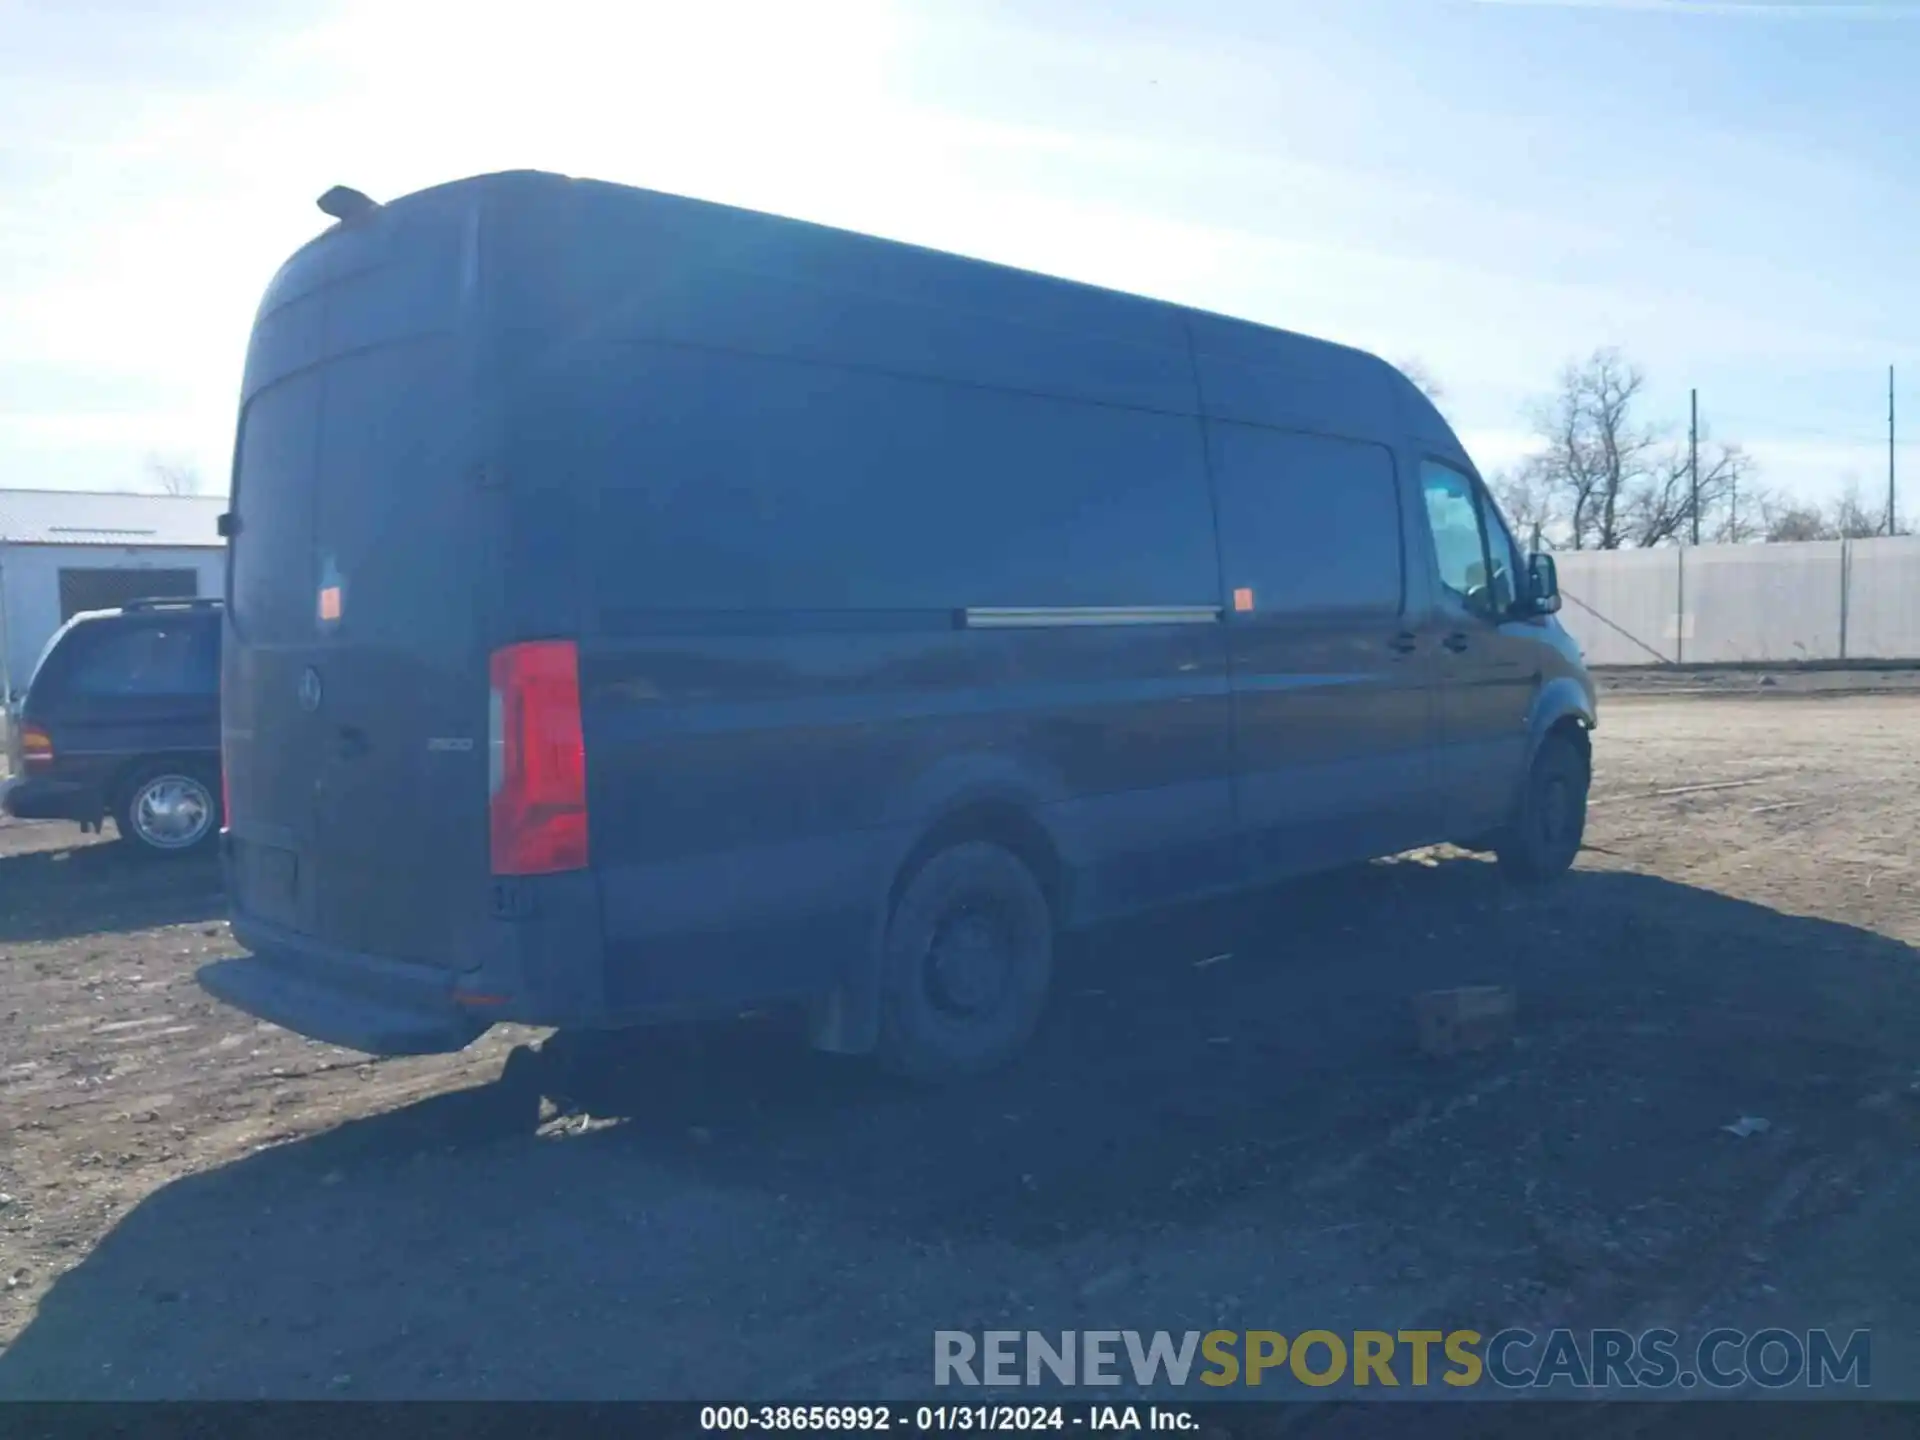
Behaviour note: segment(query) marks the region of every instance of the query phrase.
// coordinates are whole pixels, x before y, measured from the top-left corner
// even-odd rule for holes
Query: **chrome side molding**
[[[969,607],[960,613],[965,628],[1051,628],[1060,627],[1207,624],[1220,622],[1223,614],[1222,607],[1215,605],[1182,605],[1174,606],[1024,607]]]

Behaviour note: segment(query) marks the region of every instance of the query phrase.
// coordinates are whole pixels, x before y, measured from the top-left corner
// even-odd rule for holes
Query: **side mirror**
[[[1537,552],[1528,557],[1528,609],[1535,615],[1548,615],[1556,613],[1561,609],[1562,601],[1558,583],[1556,562],[1550,554]]]

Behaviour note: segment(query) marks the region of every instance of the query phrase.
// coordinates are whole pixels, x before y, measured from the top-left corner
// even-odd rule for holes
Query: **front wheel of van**
[[[1499,834],[1494,847],[1501,871],[1510,879],[1523,884],[1539,884],[1554,879],[1571,868],[1583,841],[1590,774],[1587,756],[1571,736],[1550,733],[1537,752],[1512,822]]]
[[[995,844],[971,840],[936,853],[911,876],[893,909],[885,939],[878,1060],[890,1071],[913,1079],[939,1081],[988,1071],[1011,1057],[1031,1035],[1043,1008],[1051,977],[1053,928],[1049,903],[1029,868],[1011,852]]]

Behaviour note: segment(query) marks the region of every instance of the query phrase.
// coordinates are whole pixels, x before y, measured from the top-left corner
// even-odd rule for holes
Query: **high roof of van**
[[[537,171],[504,171],[448,182],[394,200],[365,216],[334,225],[287,262],[262,305],[262,315],[362,266],[349,255],[385,229],[432,237],[443,268],[506,262],[506,290],[520,303],[572,328],[630,324],[634,338],[702,339],[784,351],[802,344],[822,360],[863,363],[1226,420],[1371,437],[1408,432],[1442,453],[1465,458],[1456,437],[1425,395],[1391,364],[1353,347],[1201,310],[900,242],[646,189]]]

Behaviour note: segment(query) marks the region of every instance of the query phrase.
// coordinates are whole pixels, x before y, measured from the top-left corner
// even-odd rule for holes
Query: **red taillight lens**
[[[39,726],[27,725],[22,728],[20,740],[21,757],[25,767],[39,768],[50,766],[54,759],[54,751],[50,736]]]
[[[500,875],[532,875],[584,868],[589,862],[585,763],[576,644],[569,641],[539,641],[508,646],[494,652],[490,664],[490,818],[492,871]]]

